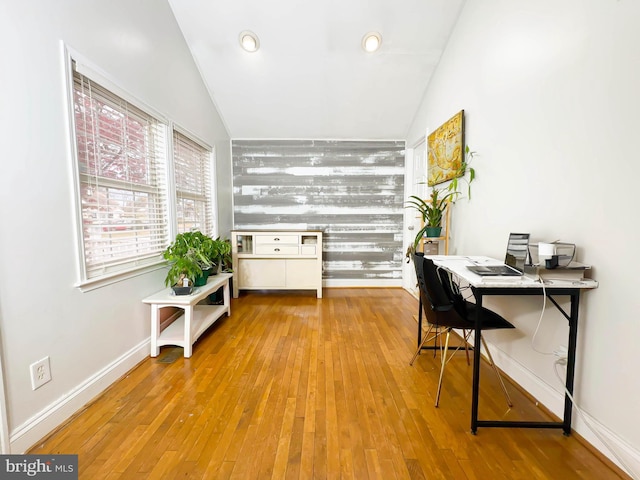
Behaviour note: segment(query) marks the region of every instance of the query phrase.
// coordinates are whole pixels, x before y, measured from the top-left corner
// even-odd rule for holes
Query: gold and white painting
[[[461,110],[442,125],[432,132],[428,137],[428,185],[432,186],[452,179],[460,172],[460,168],[462,164],[464,151],[464,110]]]

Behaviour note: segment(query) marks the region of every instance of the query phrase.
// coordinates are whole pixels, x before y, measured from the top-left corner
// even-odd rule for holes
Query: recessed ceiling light
[[[250,31],[244,31],[240,33],[239,40],[241,46],[245,51],[250,52],[254,52],[258,50],[260,45],[259,40],[256,34]]]
[[[370,32],[365,34],[362,40],[362,47],[366,52],[371,53],[375,52],[381,46],[382,40],[380,33],[376,32]]]

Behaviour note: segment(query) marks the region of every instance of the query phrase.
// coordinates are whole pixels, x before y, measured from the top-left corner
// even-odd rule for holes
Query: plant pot
[[[426,236],[429,237],[439,237],[441,234],[442,227],[440,226],[438,227],[427,227],[426,230]]]
[[[174,292],[175,295],[188,295],[192,293],[193,287],[191,286],[186,286],[188,287],[174,285],[172,288]]]
[[[209,295],[209,300],[210,304],[215,305],[220,305],[224,304],[224,294],[223,287],[220,287],[217,291]]]
[[[211,272],[211,269],[206,269],[208,270],[203,270],[203,275],[195,278],[194,282],[194,286],[202,286],[206,285],[207,281],[208,278]]]

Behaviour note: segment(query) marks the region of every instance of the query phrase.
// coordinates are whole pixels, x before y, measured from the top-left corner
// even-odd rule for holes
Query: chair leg
[[[481,337],[482,343],[483,344],[491,365],[499,380],[502,389],[509,407],[512,407],[513,405],[504,383],[501,375],[497,367],[494,362],[489,349],[483,337]]]
[[[441,368],[436,397],[435,403],[435,407],[438,407],[439,403],[439,399],[441,391],[441,387],[445,366],[447,362],[447,354],[451,328],[447,328],[445,343],[444,350],[441,354]]]
[[[441,327],[437,326],[432,327],[434,328],[436,332],[433,338],[434,342],[433,347],[433,358],[436,358],[436,351],[438,346],[438,342],[441,342],[440,337],[440,328]]]
[[[463,329],[463,334],[464,344],[467,362],[468,365],[471,365],[470,360],[468,343],[468,339],[471,333],[470,329],[468,334],[466,329]]]
[[[429,327],[427,331],[424,335],[421,342],[413,356],[409,364],[411,366],[412,366],[415,360],[420,353],[422,349],[426,342],[430,340],[432,337],[430,339],[429,335],[434,327],[432,326],[434,325],[429,325]]]

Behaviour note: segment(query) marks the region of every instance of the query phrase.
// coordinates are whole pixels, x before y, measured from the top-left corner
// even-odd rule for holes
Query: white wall
[[[2,145],[0,184],[0,325],[12,453],[22,452],[115,379],[148,354],[149,310],[139,300],[163,287],[164,269],[83,294],[73,286],[77,279],[73,219],[68,126],[67,121],[62,41],[107,73],[123,89],[217,148],[218,182],[230,185],[229,137],[203,83],[167,2],[151,0],[72,1],[30,0],[26,2],[4,0],[0,5],[0,42],[1,48],[0,89],[3,97],[0,118]],[[28,365],[46,356],[50,356],[53,381],[35,391],[31,389]],[[220,200],[220,210],[230,206],[230,194]]]
[[[465,108],[467,143],[480,154],[474,162],[477,173],[470,202],[458,202],[453,213],[453,254],[487,254],[501,259],[509,231],[530,231],[534,241],[562,239],[579,245],[579,260],[594,264],[593,275],[600,283],[599,289],[584,294],[581,305],[575,399],[628,463],[640,473],[640,433],[637,410],[640,399],[640,385],[636,373],[640,302],[636,293],[638,269],[637,180],[640,176],[640,165],[634,152],[639,106],[640,46],[640,2],[625,0],[520,0],[468,0],[408,135],[408,145],[440,125],[460,109]],[[543,301],[539,297],[517,301],[495,300],[490,304],[516,324],[516,332],[487,334],[498,349],[501,367],[558,413],[562,410],[561,387],[553,372],[554,357],[538,354],[530,345]],[[566,343],[566,321],[548,304],[535,348],[549,352]],[[604,448],[574,412],[574,428],[599,448]]]

